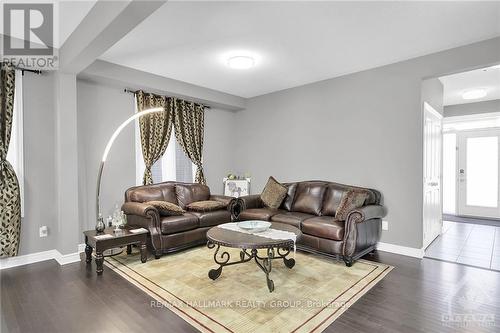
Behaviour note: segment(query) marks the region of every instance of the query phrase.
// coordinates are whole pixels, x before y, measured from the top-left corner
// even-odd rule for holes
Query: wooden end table
[[[127,246],[127,254],[130,254],[132,249],[132,245],[139,244],[141,256],[141,262],[144,263],[147,261],[147,253],[146,244],[148,231],[146,230],[136,233],[129,231],[133,228],[128,228],[120,229],[120,232],[114,232],[114,228],[110,227],[105,229],[103,233],[97,233],[97,231],[93,230],[84,231],[85,240],[86,248],[85,246],[86,260],[87,264],[91,263],[93,250],[95,249],[95,260],[97,268],[95,272],[99,275],[103,274],[104,251],[113,248]],[[103,235],[109,235],[113,237],[99,238]]]

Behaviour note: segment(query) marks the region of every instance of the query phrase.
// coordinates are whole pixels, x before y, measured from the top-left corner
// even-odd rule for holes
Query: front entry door
[[[487,217],[500,218],[499,183],[500,131],[499,129],[485,129],[460,132],[457,136],[458,142],[458,214],[468,216]]]
[[[442,231],[442,200],[441,189],[442,157],[442,116],[427,103],[424,103],[424,138],[423,193],[423,244],[425,249]]]

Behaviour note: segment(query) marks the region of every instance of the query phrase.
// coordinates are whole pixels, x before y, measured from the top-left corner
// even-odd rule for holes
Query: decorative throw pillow
[[[355,209],[362,207],[369,196],[369,192],[357,189],[351,189],[344,193],[335,214],[335,219],[339,221],[345,221],[349,212]]]
[[[159,211],[160,215],[164,216],[168,216],[181,215],[186,212],[183,209],[177,205],[170,202],[164,201],[149,201],[145,203],[153,206]]]
[[[279,207],[286,196],[288,189],[284,185],[280,184],[277,180],[272,177],[269,177],[268,181],[265,187],[260,196],[262,201],[266,207],[273,208],[275,209]]]
[[[223,209],[227,207],[227,204],[223,202],[212,200],[207,200],[203,201],[199,201],[193,202],[187,205],[188,210],[199,212],[208,212]]]

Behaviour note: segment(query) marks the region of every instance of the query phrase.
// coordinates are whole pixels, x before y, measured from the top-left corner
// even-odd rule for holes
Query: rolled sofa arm
[[[153,206],[145,203],[135,202],[125,202],[122,206],[122,211],[126,214],[131,215],[135,215],[144,217],[149,218],[151,213],[152,214],[158,214],[158,213],[157,209]]]
[[[254,194],[256,195],[249,195],[238,198],[241,200],[243,206],[242,209],[262,208],[263,204],[259,194]]]
[[[127,216],[127,224],[134,227],[141,227],[147,229],[150,235],[152,250],[156,257],[161,254],[162,247],[161,240],[161,228],[160,217],[158,211],[154,206],[138,202],[125,202],[122,206],[122,210]]]
[[[381,219],[386,216],[386,210],[384,206],[378,205],[369,205],[350,211],[345,222],[345,231],[343,249],[343,257],[351,257],[356,253],[360,252],[367,248],[376,244],[380,238],[381,228]]]
[[[211,194],[210,199],[211,200],[222,202],[226,205],[227,209],[231,214],[231,220],[234,220],[233,221],[237,219],[242,210],[242,204],[241,200],[238,199],[233,197],[221,195],[212,195]]]
[[[348,220],[352,219],[354,222],[359,223],[368,220],[377,218],[381,218],[385,217],[387,213],[385,207],[380,205],[367,205],[349,212],[347,219]]]

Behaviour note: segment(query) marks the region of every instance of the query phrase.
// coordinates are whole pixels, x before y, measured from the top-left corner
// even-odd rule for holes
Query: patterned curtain
[[[156,112],[139,118],[140,131],[142,152],[145,165],[145,170],[143,180],[144,185],[153,184],[151,169],[152,165],[163,155],[167,148],[172,130],[172,106],[171,99],[165,97],[143,92],[142,90],[135,93],[138,113],[149,108],[163,107],[166,112]]]
[[[197,183],[206,184],[206,180],[204,174],[202,162],[203,141],[204,131],[204,106],[190,102],[173,98],[172,98],[174,106],[174,122],[176,138],[186,154],[197,167],[196,177],[195,179]]]
[[[3,64],[0,70],[0,164],[0,221],[1,225],[0,236],[0,257],[9,256],[16,256],[18,252],[20,235],[21,219],[20,190],[17,177],[11,165],[6,159],[10,140],[13,114],[15,83],[15,70],[11,67]]]

